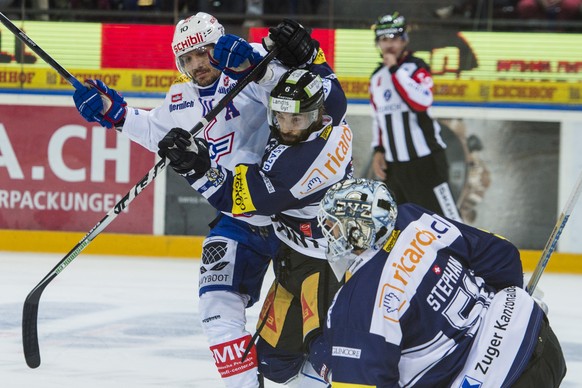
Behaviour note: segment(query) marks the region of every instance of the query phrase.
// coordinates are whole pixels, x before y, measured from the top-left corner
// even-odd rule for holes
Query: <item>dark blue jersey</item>
[[[309,256],[324,259],[326,243],[316,219],[319,203],[328,188],[338,182],[352,176],[353,172],[352,159],[352,132],[347,125],[331,126],[331,118],[326,117],[324,127],[310,134],[307,140],[292,146],[282,145],[273,137],[269,143],[261,163],[252,165],[244,164],[237,165],[233,172],[215,164],[201,179],[190,182],[216,209],[241,217],[258,214],[271,216],[278,237],[295,250]]]
[[[412,204],[400,205],[395,230],[382,250],[367,250],[358,257],[350,269],[351,277],[338,293],[330,311],[325,335],[332,347],[331,369],[333,384],[352,384],[356,387],[505,387],[511,385],[523,371],[535,347],[543,312],[523,289],[522,270],[518,249],[509,242],[492,234],[441,217]]]

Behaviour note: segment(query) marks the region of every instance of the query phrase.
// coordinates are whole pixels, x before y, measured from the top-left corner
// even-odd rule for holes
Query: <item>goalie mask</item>
[[[372,29],[374,30],[375,34],[375,39],[376,43],[381,39],[379,38],[385,37],[393,39],[399,37],[405,40],[408,40],[406,19],[401,15],[397,12],[392,13],[394,14],[389,14],[379,17],[375,24],[372,25]]]
[[[326,254],[327,259],[339,280],[355,259],[352,250],[380,249],[387,240],[394,229],[397,216],[397,206],[385,184],[377,181],[366,179],[350,179],[335,184],[327,192],[321,202],[318,214],[318,225],[321,229],[328,243]]]
[[[307,139],[310,133],[322,127],[322,118],[324,95],[323,83],[321,77],[307,70],[295,69],[285,73],[270,94],[268,116],[269,125],[274,134],[282,144],[289,145],[296,144]]]
[[[202,12],[198,13],[177,23],[172,42],[172,47],[176,60],[176,66],[180,72],[189,76],[188,72],[185,68],[183,63],[180,58],[184,55],[194,50],[199,50],[210,44],[216,44],[219,38],[225,34],[224,27],[220,24],[216,18],[209,14]]]

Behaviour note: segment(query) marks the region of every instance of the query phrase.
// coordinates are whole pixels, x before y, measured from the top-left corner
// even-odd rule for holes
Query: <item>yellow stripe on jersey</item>
[[[333,126],[331,125],[327,125],[329,126],[325,127],[319,136],[320,137],[326,140],[328,140],[328,138],[330,134],[333,129]]]
[[[383,247],[383,248],[386,252],[390,252],[395,244],[399,236],[401,231],[399,230],[393,230],[387,241]]]
[[[332,388],[376,388],[376,386],[360,384],[345,383],[337,382],[332,382]]]
[[[240,164],[235,167],[235,171],[233,184],[232,199],[233,203],[231,213],[234,214],[242,214],[254,211],[256,210],[251,197],[246,176],[248,170],[248,166]]]
[[[319,47],[315,60],[314,58],[313,64],[321,64],[326,62],[326,58],[324,53],[322,49],[320,48]]]
[[[173,82],[173,84],[177,84],[186,83],[190,82],[192,79],[188,76],[184,74],[180,74]]]

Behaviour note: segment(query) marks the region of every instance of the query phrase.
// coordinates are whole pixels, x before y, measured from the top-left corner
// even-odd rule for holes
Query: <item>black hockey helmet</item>
[[[392,38],[401,37],[406,40],[408,40],[407,32],[407,26],[406,19],[401,15],[397,11],[393,13],[384,15],[378,18],[376,22],[371,26],[375,33],[375,37],[376,43],[381,37],[385,37]]]
[[[277,116],[281,117],[282,114],[291,114],[294,116],[296,129],[307,130],[305,138],[312,132],[313,125],[318,123],[321,119],[324,96],[323,82],[320,76],[304,69],[291,69],[284,74],[271,92],[269,100],[269,113],[268,117],[270,126],[275,135],[279,135],[280,125]]]

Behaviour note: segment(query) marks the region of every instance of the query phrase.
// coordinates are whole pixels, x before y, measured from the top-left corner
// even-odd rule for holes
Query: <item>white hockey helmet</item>
[[[367,179],[349,179],[342,182],[337,183],[328,190],[321,202],[318,214],[318,224],[328,242],[326,257],[338,278],[342,277],[355,258],[352,249],[364,250],[369,248],[378,249],[382,247],[389,237],[394,229],[397,216],[397,205],[385,184],[378,181]]]
[[[225,34],[224,28],[213,15],[202,12],[198,12],[197,14],[178,22],[175,29],[172,44],[172,49],[176,59],[176,66],[181,73],[188,75],[180,60],[181,56],[189,52],[200,48],[210,44],[215,44],[221,36]]]

